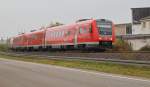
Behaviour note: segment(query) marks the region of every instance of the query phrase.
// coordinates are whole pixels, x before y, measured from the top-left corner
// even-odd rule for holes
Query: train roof
[[[51,30],[58,30],[58,28],[71,27],[72,27],[79,24],[88,23],[90,23],[94,20],[92,19],[88,20],[87,20],[74,23],[70,24],[63,25],[54,27],[48,28],[46,29]]]

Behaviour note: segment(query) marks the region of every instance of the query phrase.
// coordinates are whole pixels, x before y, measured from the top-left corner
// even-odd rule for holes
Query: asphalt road
[[[104,73],[100,73],[88,71],[81,70],[68,68],[54,66],[41,64],[31,63],[18,61],[3,59],[0,58],[0,87],[150,87],[150,80],[144,79],[135,78],[109,74]]]

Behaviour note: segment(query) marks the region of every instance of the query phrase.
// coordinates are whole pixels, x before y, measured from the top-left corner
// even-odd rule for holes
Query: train
[[[87,19],[85,20],[79,20],[74,23],[70,24],[62,25],[53,27],[49,27],[41,29],[27,33],[20,34],[11,38],[10,39],[10,48],[14,50],[36,50],[51,49],[55,48],[60,49],[74,49],[97,48],[112,48],[112,45],[115,40],[115,29],[114,24],[112,21],[105,19]]]

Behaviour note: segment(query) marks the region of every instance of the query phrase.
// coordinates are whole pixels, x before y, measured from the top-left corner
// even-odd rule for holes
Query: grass
[[[20,57],[4,55],[0,55],[1,58],[11,59],[23,61],[30,62],[38,63],[47,64],[60,66],[74,68],[89,70],[92,70],[102,72],[117,74],[125,75],[134,76],[148,78],[150,79],[150,67],[142,66],[125,65],[120,64],[116,64],[109,62],[100,62],[94,61],[72,60],[68,60],[58,59],[60,60],[52,59],[40,58],[30,57],[26,57],[24,56]]]
[[[0,51],[5,51],[3,52],[8,51],[8,45],[6,44],[0,44]]]

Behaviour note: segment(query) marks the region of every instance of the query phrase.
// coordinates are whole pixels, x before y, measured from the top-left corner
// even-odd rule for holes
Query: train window
[[[53,33],[51,31],[50,33],[50,37],[53,37]]]
[[[59,37],[61,37],[61,32],[59,30]]]
[[[59,33],[60,32],[56,32],[56,39],[58,37]]]
[[[59,31],[59,37],[63,36],[62,35],[62,32]]]
[[[55,38],[55,32],[53,32],[53,38]]]
[[[62,32],[60,30],[59,35],[60,33],[59,37],[62,37]]]
[[[64,35],[64,31],[62,31],[62,38]]]
[[[82,34],[83,33],[83,29],[81,28],[79,28],[79,33]]]
[[[57,35],[57,37],[60,37],[60,32],[58,30]]]
[[[84,32],[82,33],[88,33],[88,31],[86,27],[84,27]]]
[[[56,36],[56,32],[54,32],[54,39]]]
[[[48,37],[51,37],[51,33],[48,33]],[[47,35],[47,34],[46,33],[46,35]]]
[[[57,39],[59,36],[59,32],[57,30]]]
[[[55,39],[57,36],[57,32],[55,32]]]
[[[92,33],[92,25],[90,23],[89,28],[89,32]]]
[[[62,37],[62,32],[60,30],[60,36],[58,37]]]
[[[32,40],[33,39],[37,39],[37,36],[33,34],[34,35],[31,35]]]
[[[79,31],[80,34],[87,33],[89,33],[89,29],[86,25],[84,28],[80,28]]]
[[[55,32],[52,33],[53,38],[55,38]]]
[[[58,36],[61,37],[61,32],[59,30]]]
[[[56,39],[58,36],[59,32],[56,32]]]
[[[68,31],[67,34],[68,37],[71,33],[71,31]]]
[[[51,32],[51,36],[53,39],[54,35],[54,32]]]
[[[64,36],[64,31],[62,31],[62,36]]]

